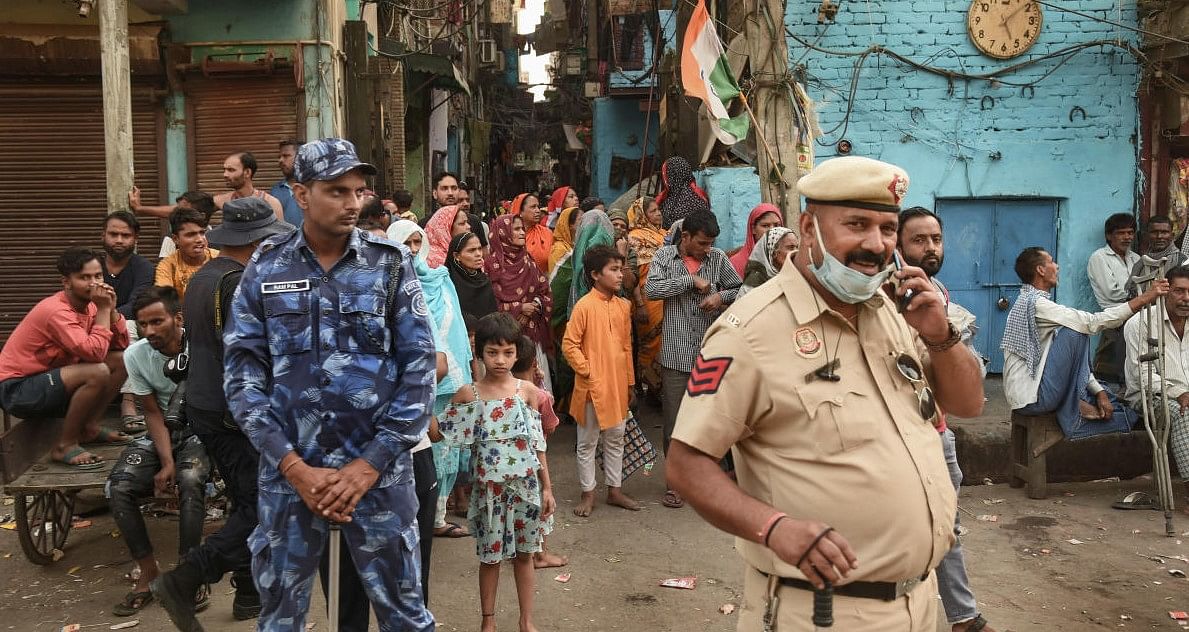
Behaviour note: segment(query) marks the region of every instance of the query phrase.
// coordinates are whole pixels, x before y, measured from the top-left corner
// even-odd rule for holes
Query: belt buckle
[[[906,595],[922,582],[921,578],[914,578],[903,580],[896,583],[895,600]]]

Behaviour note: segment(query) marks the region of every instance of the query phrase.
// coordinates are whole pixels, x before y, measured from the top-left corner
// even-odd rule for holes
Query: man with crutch
[[[1145,429],[1153,445],[1154,479],[1159,505],[1152,503],[1140,493],[1132,494],[1114,506],[1118,508],[1159,508],[1165,512],[1167,534],[1174,535],[1171,519],[1175,502],[1169,460],[1170,449],[1184,478],[1189,471],[1189,339],[1185,335],[1185,324],[1189,314],[1189,266],[1179,266],[1166,271],[1168,260],[1143,257],[1144,272],[1136,278],[1141,290],[1163,276],[1169,282],[1169,294],[1127,322],[1124,328],[1124,338],[1127,346],[1126,379],[1126,398],[1132,406],[1143,412]]]
[[[301,231],[264,242],[245,270],[232,307],[234,328],[226,335],[226,394],[233,416],[260,454],[259,525],[249,538],[253,575],[262,599],[258,630],[270,632],[304,632],[312,585],[332,523],[337,526],[358,571],[382,632],[434,631],[434,620],[424,605],[420,583],[416,500],[410,451],[427,429],[436,365],[427,307],[407,248],[356,229],[366,174],[375,175],[375,168],[358,160],[352,143],[336,138],[303,144],[296,157],[294,195],[305,216]]]

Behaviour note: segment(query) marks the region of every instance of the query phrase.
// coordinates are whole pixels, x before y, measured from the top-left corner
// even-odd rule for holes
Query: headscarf
[[[1001,346],[1002,351],[1015,353],[1025,360],[1030,376],[1035,378],[1041,362],[1042,348],[1036,316],[1036,301],[1042,297],[1050,300],[1050,293],[1036,288],[1029,284],[1023,284],[1017,298],[1008,315]]]
[[[574,230],[575,226],[571,226],[571,218],[581,210],[576,207],[572,207],[561,211],[558,217],[558,223],[553,232],[553,242],[550,252],[548,267],[548,272],[552,275],[559,263],[573,252]]]
[[[592,247],[598,245],[614,246],[614,228],[605,212],[595,209],[584,213],[576,228],[575,247],[571,258],[573,273],[569,298],[568,311],[572,311],[573,307],[590,289],[590,281],[584,270],[582,259],[587,251]]]
[[[449,256],[446,263],[452,281],[459,299],[460,308],[464,316],[468,314],[478,319],[495,312],[497,308],[494,292],[490,279],[483,270],[469,270],[458,263],[455,256],[470,239],[478,236],[473,232],[465,232],[453,238],[449,245]]]
[[[561,186],[554,190],[548,201],[546,209],[547,213],[547,226],[550,230],[556,229],[559,216],[564,209],[565,200],[572,188],[568,186]]]
[[[552,298],[544,272],[539,269],[526,249],[512,244],[512,227],[514,220],[519,217],[515,214],[505,214],[492,221],[491,256],[485,265],[500,310],[508,313],[522,323],[523,332],[548,352],[552,347],[549,325],[552,308]],[[520,304],[537,302],[539,309],[527,322],[521,317]]]
[[[682,219],[699,210],[710,211],[710,207],[707,194],[694,183],[691,166],[685,158],[673,155],[664,162],[661,169],[661,191],[656,200],[662,211],[662,228],[669,228],[677,219]]]
[[[487,227],[480,216],[474,213],[468,213],[468,218],[471,229],[480,239],[480,245],[485,248],[489,245],[486,230]]]
[[[437,385],[437,396],[451,395],[472,380],[470,369],[471,349],[458,294],[454,284],[450,281],[452,273],[445,265],[430,269],[428,262],[428,238],[425,230],[412,221],[401,220],[391,224],[387,232],[389,239],[403,244],[413,233],[421,233],[423,242],[419,251],[412,261],[414,269],[421,284],[424,298],[429,312],[436,350],[447,356],[447,374]]]
[[[539,220],[532,226],[524,225],[525,235],[525,248],[540,271],[545,274],[548,269],[549,258],[553,240],[552,232]],[[524,202],[532,193],[524,193],[517,196],[513,202],[511,214],[515,216],[520,216]]]
[[[628,222],[628,218],[627,213],[624,209],[614,208],[608,212],[608,217],[610,220],[619,219],[623,221],[626,225]]]
[[[666,234],[661,228],[650,223],[646,214],[646,209],[651,199],[644,196],[634,201],[628,211],[629,232],[628,237],[630,245],[636,251],[637,265],[642,266],[650,264],[657,249],[663,246]]]
[[[777,226],[770,229],[754,247],[746,266],[746,273],[742,275],[745,279],[744,284],[753,288],[777,275],[778,271],[772,259],[777,247],[784,237],[790,234],[795,234],[791,229],[781,226]]]
[[[439,208],[427,223],[425,228],[428,239],[429,252],[427,262],[431,268],[439,267],[446,261],[452,237],[451,230],[460,209],[456,204]]]
[[[756,244],[756,240],[754,236],[754,228],[759,219],[770,212],[777,215],[780,227],[784,225],[783,219],[780,209],[771,203],[761,203],[754,208],[749,215],[746,226],[746,235],[744,244],[737,252],[730,257],[731,263],[741,278],[744,274],[744,270]]]

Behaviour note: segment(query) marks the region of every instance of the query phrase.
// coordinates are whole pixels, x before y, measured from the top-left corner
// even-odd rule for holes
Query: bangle
[[[957,344],[961,339],[961,335],[951,322],[948,324],[949,336],[941,342],[936,343],[932,343],[922,337],[922,341],[930,352],[939,352],[948,350]]]
[[[777,512],[771,516],[757,534],[758,541],[759,539],[766,547],[772,531],[779,522],[789,516],[782,512]]]
[[[299,457],[291,461],[289,465],[285,466],[281,471],[282,476],[287,476],[287,472],[290,470],[303,460]]]

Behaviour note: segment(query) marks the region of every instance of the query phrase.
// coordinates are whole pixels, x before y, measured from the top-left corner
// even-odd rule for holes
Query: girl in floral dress
[[[487,371],[482,379],[459,390],[438,423],[445,441],[461,446],[473,454],[473,485],[468,513],[470,532],[474,534],[480,563],[479,580],[483,632],[495,631],[495,608],[501,562],[511,559],[514,568],[520,613],[519,625],[521,632],[536,632],[531,620],[535,584],[533,554],[542,550],[543,524],[555,509],[545,454],[546,446],[537,409],[541,394],[533,384],[516,379],[511,373],[517,358],[517,342],[521,336],[520,326],[508,314],[498,313],[481,318],[475,333],[475,350]]]

